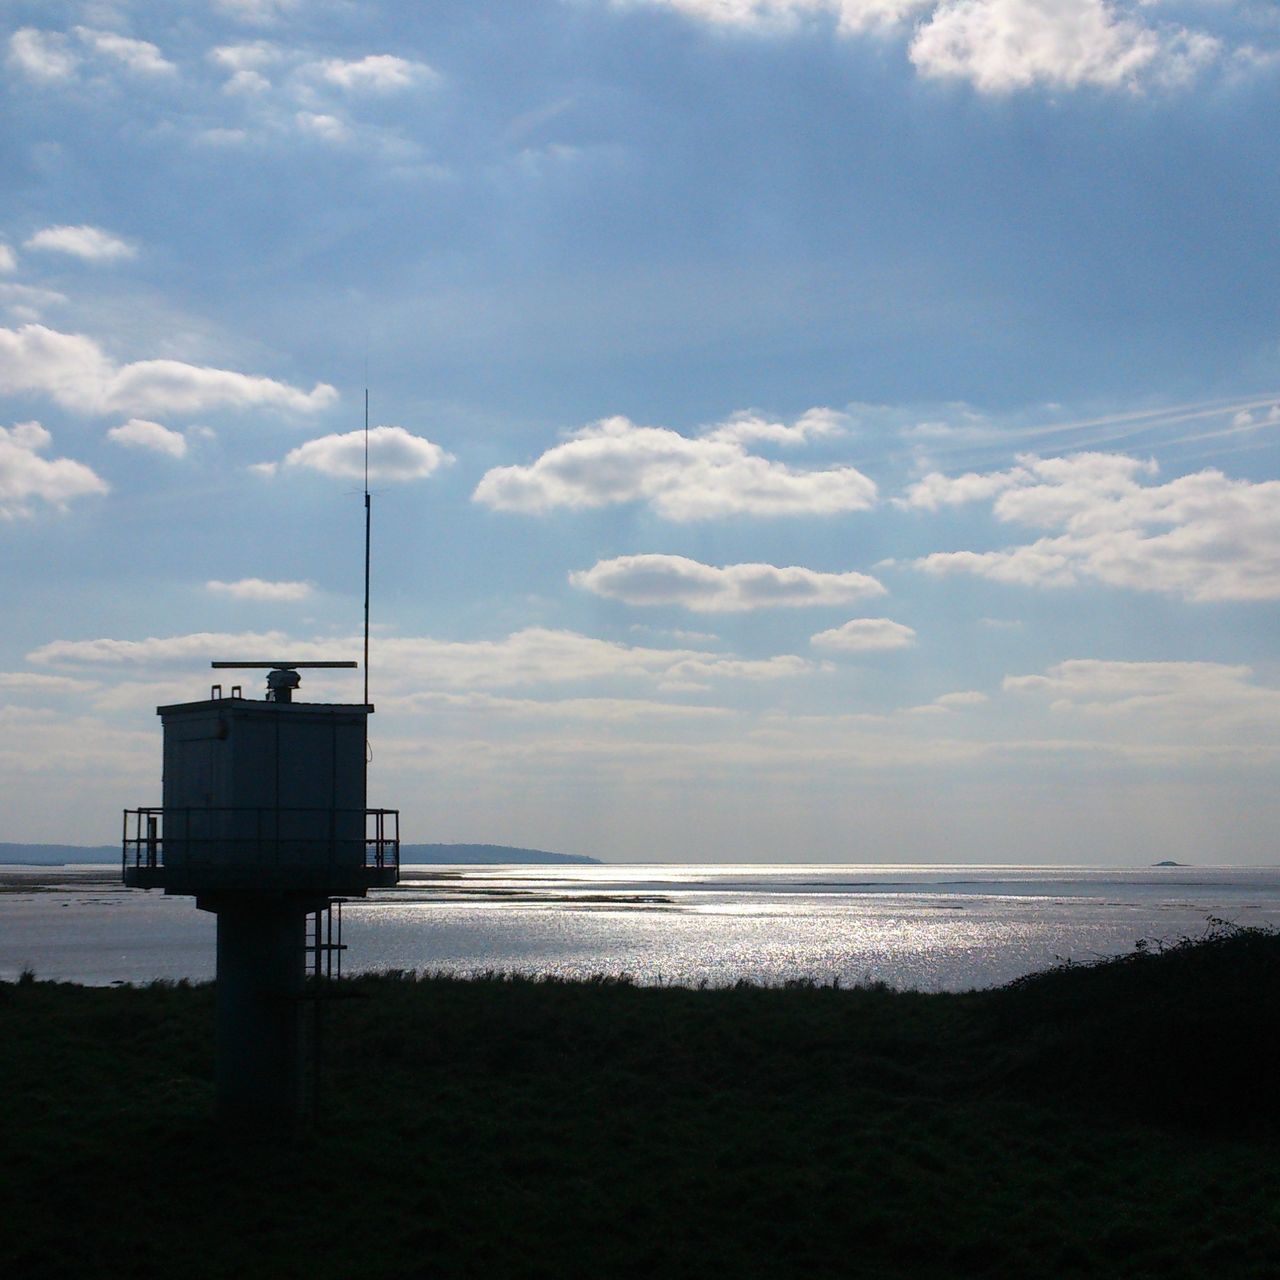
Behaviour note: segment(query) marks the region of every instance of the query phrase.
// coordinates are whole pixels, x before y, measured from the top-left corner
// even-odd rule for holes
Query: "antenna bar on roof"
[[[258,661],[243,662],[237,661],[213,661],[210,666],[215,669],[278,669],[287,670],[310,669],[354,669],[359,665],[355,660],[341,661],[264,662]]]

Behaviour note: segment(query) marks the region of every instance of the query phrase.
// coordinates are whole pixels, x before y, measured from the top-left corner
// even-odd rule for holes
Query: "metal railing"
[[[340,809],[264,806],[181,808],[145,807],[123,810],[122,869],[163,870],[166,866],[166,848],[188,868],[238,865],[285,869],[294,867],[393,870],[399,869],[399,810],[387,809]],[[362,860],[349,856],[362,845]]]

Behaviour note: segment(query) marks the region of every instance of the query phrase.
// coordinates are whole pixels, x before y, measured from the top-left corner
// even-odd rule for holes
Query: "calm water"
[[[575,977],[625,973],[642,983],[725,984],[742,979],[770,983],[800,978],[851,983],[878,979],[903,988],[953,990],[998,984],[1067,957],[1081,959],[1127,951],[1140,938],[1172,940],[1202,932],[1210,915],[1243,924],[1280,925],[1280,868],[1149,868],[1132,870],[1028,867],[630,865],[590,867],[408,867],[400,886],[345,905],[346,971],[392,968],[469,973],[494,969]],[[42,977],[97,984],[214,976],[214,920],[185,899],[122,889],[118,868],[0,868],[0,978],[12,980],[26,966]]]

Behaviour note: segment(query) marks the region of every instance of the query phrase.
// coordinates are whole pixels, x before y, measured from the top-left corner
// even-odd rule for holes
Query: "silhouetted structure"
[[[281,1119],[298,1115],[305,1101],[306,1059],[303,1015],[309,952],[316,977],[327,974],[343,946],[333,927],[333,903],[397,882],[399,865],[398,811],[366,808],[367,718],[374,708],[367,704],[312,704],[293,701],[301,667],[356,667],[355,662],[283,663],[216,663],[212,666],[268,668],[266,700],[245,699],[237,685],[226,698],[215,684],[209,700],[159,707],[164,734],[163,807],[124,811],[124,884],[195,897],[198,908],[217,914],[217,1098],[225,1115]]]

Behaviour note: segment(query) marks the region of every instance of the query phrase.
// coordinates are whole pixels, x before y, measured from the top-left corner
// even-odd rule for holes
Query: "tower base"
[[[198,898],[197,906],[217,914],[216,1043],[215,1085],[218,1115],[227,1121],[289,1127],[303,1115],[306,1101],[307,1059],[303,1010],[306,972],[307,914],[326,908],[329,900],[306,897],[245,897]]]

